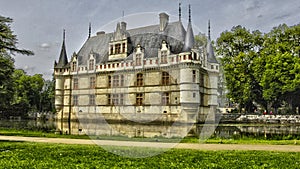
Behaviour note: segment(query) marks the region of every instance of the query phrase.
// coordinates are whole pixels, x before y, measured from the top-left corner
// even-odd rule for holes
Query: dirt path
[[[86,145],[97,144],[102,146],[106,145],[117,146],[123,146],[144,147],[167,148],[189,149],[202,150],[252,150],[271,151],[275,151],[296,152],[300,152],[300,146],[294,145],[261,145],[239,144],[200,144],[192,143],[194,144],[188,143],[171,143],[149,142],[142,142],[124,141],[102,140],[75,139],[55,138],[32,137],[9,136],[0,136],[0,140],[17,141],[35,142],[50,143],[74,144],[81,144]]]

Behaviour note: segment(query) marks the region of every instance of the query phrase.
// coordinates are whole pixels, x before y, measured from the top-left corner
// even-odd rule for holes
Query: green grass
[[[99,146],[91,145],[71,145],[55,144],[39,143],[17,142],[12,142],[2,141],[0,144],[0,168],[52,168],[223,168],[288,168],[290,169],[299,167],[300,161],[300,153],[286,152],[251,151],[206,151],[188,150],[172,149],[156,156],[145,158],[129,158],[110,153]],[[142,148],[132,148],[124,147],[118,149],[125,152],[130,150],[141,154],[146,152],[150,149]]]

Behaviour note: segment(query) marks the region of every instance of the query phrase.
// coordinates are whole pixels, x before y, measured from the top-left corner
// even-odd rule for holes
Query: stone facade
[[[69,63],[65,50],[65,44],[64,39],[59,61],[54,64],[54,75],[56,83],[55,90],[55,104],[57,112],[57,120],[62,121],[78,120],[79,117],[90,118],[89,114],[100,114],[108,120],[115,121],[158,122],[170,122],[179,121],[182,123],[193,123],[205,120],[210,111],[215,112],[217,105],[217,85],[218,81],[219,65],[213,53],[210,41],[207,46],[195,49],[190,17],[188,29],[185,30],[180,20],[177,22],[169,23],[167,14],[163,12],[160,16],[160,24],[128,30],[127,31],[125,22],[118,23],[115,32],[109,33],[100,32],[95,36],[89,37],[78,53],[74,53]]]

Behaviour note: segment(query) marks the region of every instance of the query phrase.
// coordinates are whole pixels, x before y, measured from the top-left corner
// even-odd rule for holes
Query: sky
[[[252,31],[259,30],[265,33],[269,31],[274,27],[284,23],[290,26],[295,25],[300,23],[300,0],[196,0],[93,0],[0,0],[0,15],[12,18],[13,22],[11,28],[17,36],[19,42],[17,46],[22,49],[32,50],[36,55],[30,56],[23,56],[18,54],[14,56],[16,68],[24,69],[29,74],[43,74],[44,79],[52,79],[54,61],[58,60],[62,43],[63,29],[66,29],[66,47],[69,60],[74,52],[78,52],[88,37],[89,22],[92,26],[92,36],[95,36],[97,32],[102,31],[109,33],[114,31],[117,22],[123,21],[127,22],[127,29],[156,24],[159,23],[158,13],[164,12],[170,15],[170,22],[178,20],[178,4],[181,3],[183,24],[186,28],[188,15],[188,4],[191,4],[192,14],[192,21],[194,34],[203,33],[207,33],[207,24],[209,19],[211,23],[211,36],[213,40],[217,39],[222,31],[229,30],[234,26],[241,25]]]

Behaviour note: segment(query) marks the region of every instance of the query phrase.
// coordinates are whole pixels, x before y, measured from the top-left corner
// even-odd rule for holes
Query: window
[[[137,76],[137,86],[143,86],[143,74],[142,73],[138,73]]]
[[[161,63],[167,63],[167,51],[162,51],[161,54]]]
[[[211,69],[214,69],[214,67],[215,66],[211,65]]]
[[[120,54],[121,52],[121,44],[116,44],[115,47],[115,54]]]
[[[110,54],[113,54],[113,45],[110,45]]]
[[[78,80],[79,79],[75,78],[73,80],[73,89],[78,89]]]
[[[96,80],[95,77],[90,77],[90,88],[95,88],[95,84]]]
[[[111,105],[112,101],[111,103],[111,95],[109,93],[107,96],[107,105]]]
[[[76,62],[72,62],[72,71],[76,71]]]
[[[192,73],[192,82],[196,82],[196,70],[193,70]]]
[[[124,94],[120,94],[119,97],[119,104],[122,105],[124,104]]]
[[[78,96],[77,95],[73,95],[73,105],[76,106],[78,105]]]
[[[136,54],[136,65],[139,66],[141,65],[141,54]]]
[[[143,103],[143,93],[137,93],[136,96],[136,105],[141,106]]]
[[[112,97],[113,95],[112,100],[112,104],[114,105],[118,105],[119,103],[119,95],[117,94],[113,94]]]
[[[90,95],[89,98],[89,105],[95,105],[95,95]]]
[[[94,59],[90,59],[92,60],[89,60],[89,70],[94,70]]]
[[[120,86],[124,86],[124,75],[121,75],[120,78]]]
[[[196,93],[193,93],[193,98],[196,98]]]
[[[122,53],[125,53],[125,45],[127,44],[123,43],[122,46]]]
[[[169,73],[165,72],[162,72],[162,85],[169,85],[170,82]]]
[[[108,76],[108,87],[111,87],[111,76]]]
[[[113,78],[113,87],[115,87],[119,86],[119,76],[118,75],[114,75]]]
[[[162,105],[168,105],[170,100],[169,95],[169,93],[168,92],[164,92],[163,94],[162,92],[162,100],[161,101]]]

